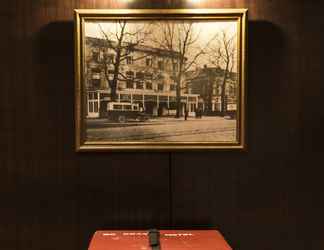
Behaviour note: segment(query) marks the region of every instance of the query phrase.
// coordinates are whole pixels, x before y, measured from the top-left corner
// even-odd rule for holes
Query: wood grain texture
[[[6,246],[2,249],[62,249],[62,243],[65,249],[86,249],[90,234],[99,227],[135,226],[142,227],[151,225],[160,226],[169,223],[169,156],[161,153],[139,154],[78,154],[74,152],[74,98],[73,9],[82,7],[87,8],[93,7],[92,3],[69,1],[14,1],[8,10],[10,14],[6,29],[10,35],[4,42],[7,65],[3,68],[4,74],[4,84],[1,101],[5,102],[4,147],[3,153],[5,161],[1,168],[2,185],[5,194],[1,209],[2,215],[7,215],[1,232],[5,232],[4,237]],[[162,194],[155,198],[155,192]]]
[[[0,96],[1,112],[0,133],[0,189],[1,199],[0,248],[8,250],[65,249],[73,250],[86,249],[90,235],[97,229],[113,228],[184,227],[215,227],[222,232],[234,249],[322,249],[324,245],[322,240],[324,199],[322,189],[324,137],[323,82],[322,65],[324,64],[322,3],[303,0],[298,1],[260,0],[152,1],[82,0],[43,0],[31,1],[13,0],[2,2],[0,12],[1,87]],[[164,153],[118,153],[104,154],[98,153],[78,154],[74,152],[73,8],[222,8],[226,7],[249,8],[248,113],[248,137],[249,149],[247,153],[228,152]]]
[[[128,228],[139,229],[148,229],[152,227],[160,228],[169,225],[170,221],[169,188],[169,174],[168,159],[158,154],[116,154],[108,156],[103,154],[83,156],[80,165],[81,169],[79,191],[79,227],[82,246],[86,246],[89,242],[93,233],[99,228],[114,229],[124,229]],[[95,172],[93,168],[97,168]]]
[[[230,152],[209,154],[203,153],[187,156],[176,154],[172,157],[174,192],[173,220],[176,225],[183,224],[187,225],[193,223],[197,226],[211,225],[221,229],[232,245],[234,249],[290,249],[298,246],[296,229],[298,210],[294,208],[292,204],[297,205],[294,194],[297,190],[297,180],[296,161],[301,149],[301,134],[302,126],[300,118],[301,112],[300,100],[303,76],[299,74],[301,56],[299,48],[301,28],[298,24],[301,14],[301,6],[287,2],[271,1],[259,1],[254,3],[250,0],[245,7],[249,8],[248,91],[248,151],[245,155]],[[186,196],[182,199],[184,192]]]

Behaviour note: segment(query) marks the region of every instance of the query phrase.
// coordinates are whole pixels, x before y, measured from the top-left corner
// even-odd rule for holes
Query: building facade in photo
[[[134,47],[124,60],[120,62],[119,72],[121,76],[117,84],[117,101],[121,102],[138,103],[144,112],[153,116],[160,116],[175,115],[176,111],[176,84],[173,72],[177,69],[178,65],[177,60],[178,56],[177,52],[139,45]],[[102,65],[103,58],[115,61],[115,51],[107,47],[104,39],[90,37],[86,37],[85,44],[85,70],[84,79],[87,92],[86,102],[87,104],[87,117],[90,118],[106,117],[107,104],[111,99],[111,91],[104,71]],[[194,112],[198,106],[199,94],[189,94],[188,89],[184,88],[181,91],[181,101],[182,113],[187,109],[190,115],[194,115]]]
[[[193,71],[189,71],[186,75],[187,85],[190,93],[199,95],[199,104],[198,108],[202,110],[204,113],[217,115],[221,112],[222,96],[222,88],[224,80],[225,71],[219,67],[207,67],[206,64],[203,68],[199,68]],[[238,87],[237,73],[229,72],[226,79],[225,90],[225,94],[224,94],[227,110],[228,112],[232,112],[236,111],[237,105],[237,96],[238,92],[237,85]]]

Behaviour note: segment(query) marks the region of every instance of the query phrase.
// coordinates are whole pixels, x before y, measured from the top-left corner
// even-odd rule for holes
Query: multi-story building
[[[216,114],[221,111],[222,97],[222,86],[223,84],[225,71],[219,67],[207,67],[206,65],[202,68],[200,68],[193,71],[187,72],[186,76],[188,89],[189,89],[190,93],[199,95],[199,108],[206,113],[212,113]],[[227,108],[228,111],[236,111],[237,95],[237,73],[231,72],[227,74],[228,76],[226,81],[225,96]]]
[[[121,102],[138,103],[145,112],[154,116],[174,115],[176,112],[176,85],[175,78],[173,74],[177,69],[178,65],[178,55],[175,51],[164,50],[147,46],[141,46],[139,45],[132,48],[132,50],[125,59],[120,62],[119,72],[121,76],[117,83],[117,101]],[[87,92],[87,118],[105,117],[107,104],[111,99],[111,91],[104,71],[102,65],[103,58],[111,60],[112,64],[111,72],[113,69],[113,65],[116,55],[114,50],[106,46],[105,40],[91,37],[86,37],[85,60],[85,72],[84,79]],[[183,113],[186,108],[189,112],[189,115],[193,115],[198,105],[198,94],[189,94],[181,89],[181,108]]]

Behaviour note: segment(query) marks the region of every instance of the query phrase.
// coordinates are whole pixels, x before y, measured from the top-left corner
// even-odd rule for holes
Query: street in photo
[[[197,142],[202,141],[218,141],[225,142],[229,140],[235,140],[236,136],[236,121],[232,119],[227,119],[217,116],[213,117],[209,116],[200,119],[190,118],[186,121],[181,118],[180,119],[172,118],[161,118],[150,120],[143,122],[135,121],[122,124],[109,122],[104,119],[98,119],[88,120],[87,127],[88,125],[87,135],[90,140],[98,141],[102,140],[117,141],[161,141],[161,140],[170,142],[185,141]]]

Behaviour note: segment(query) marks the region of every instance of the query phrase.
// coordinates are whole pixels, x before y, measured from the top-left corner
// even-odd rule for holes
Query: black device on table
[[[158,230],[156,229],[151,229],[148,234],[149,238],[149,245],[150,245],[152,250],[160,250],[160,234]]]

